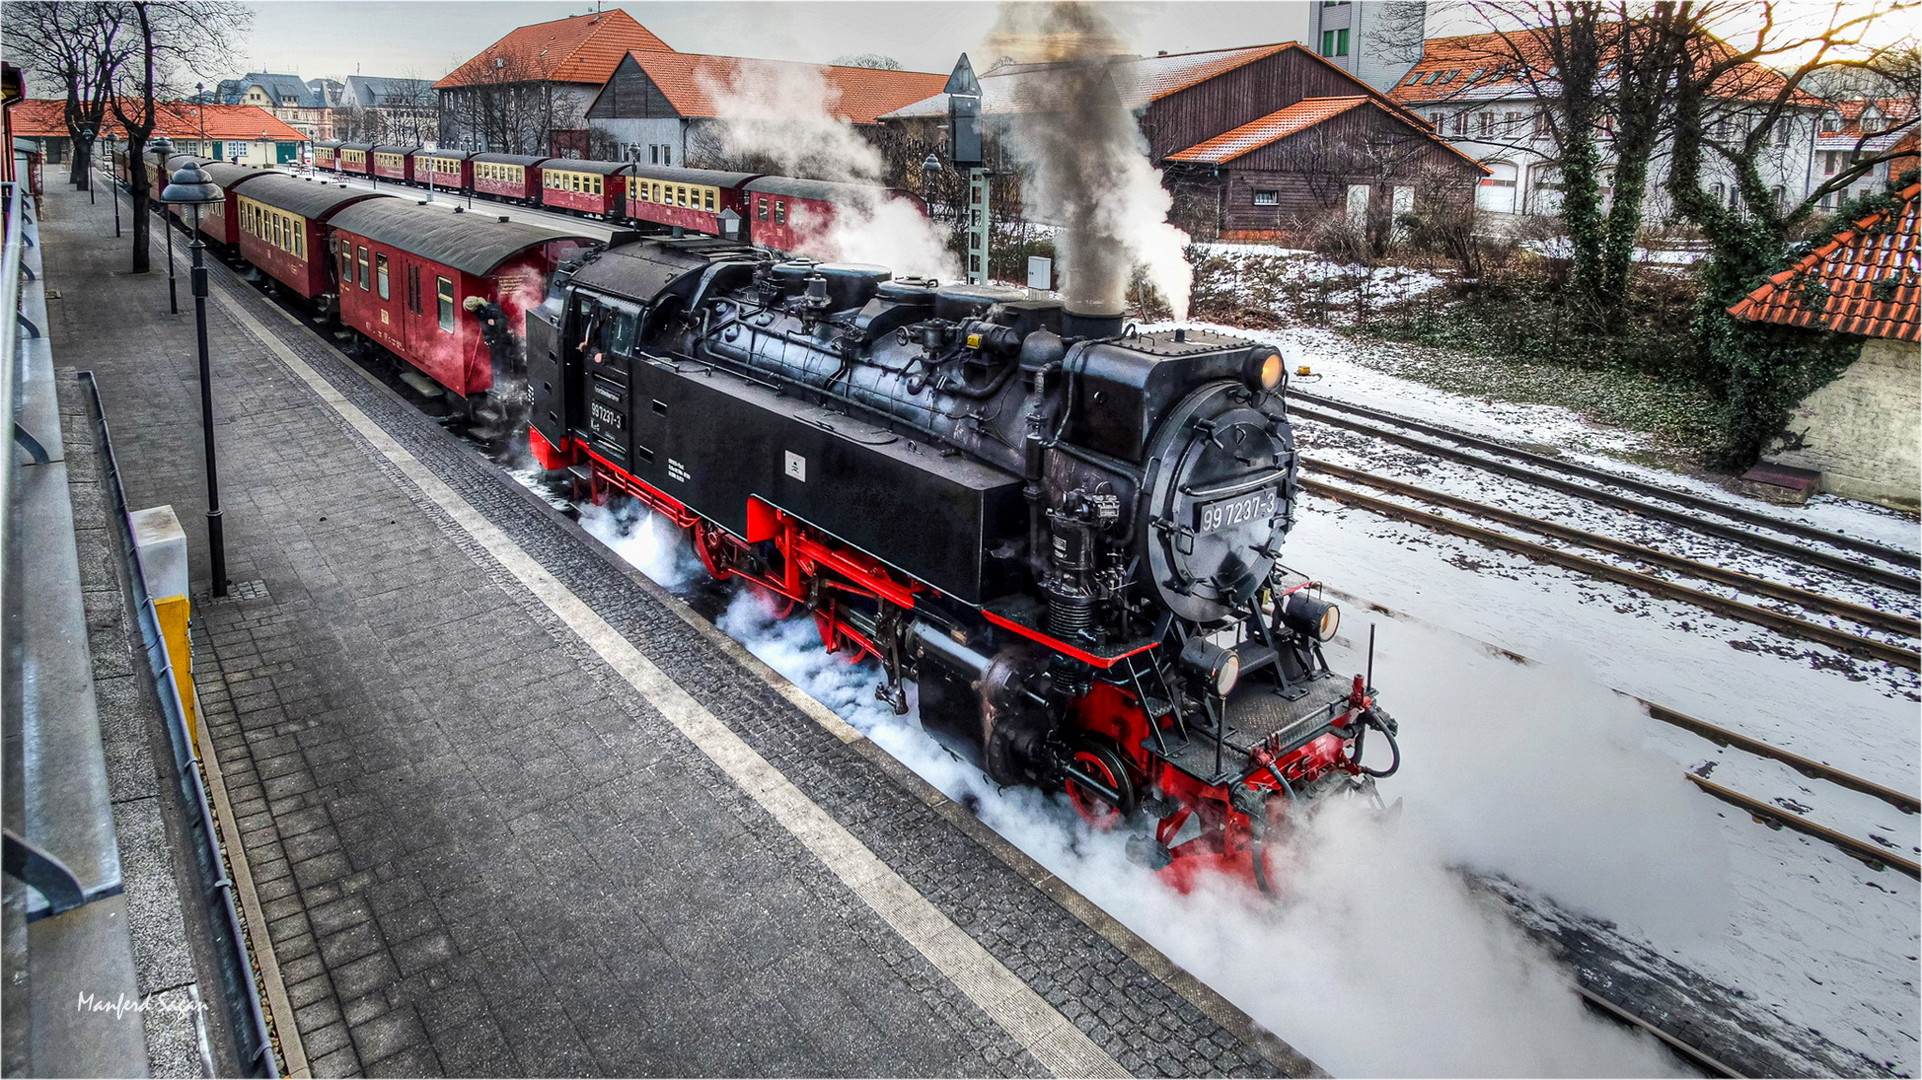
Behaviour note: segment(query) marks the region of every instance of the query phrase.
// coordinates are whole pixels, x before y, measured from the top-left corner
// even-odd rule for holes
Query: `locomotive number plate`
[[[591,404],[591,416],[596,428],[605,429],[620,430],[625,427],[625,418],[617,411],[597,401]]]
[[[1276,506],[1276,493],[1269,490],[1261,490],[1242,496],[1203,505],[1198,508],[1196,532],[1207,533],[1273,517]]]

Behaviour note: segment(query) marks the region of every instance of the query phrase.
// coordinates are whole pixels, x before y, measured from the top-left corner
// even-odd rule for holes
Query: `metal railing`
[[[23,184],[14,182],[8,195],[4,257],[4,269],[0,271],[0,323],[4,323],[4,333],[0,333],[0,425],[5,428],[9,446],[7,459],[0,471],[0,552],[10,551],[14,474],[17,467],[11,446],[16,424],[16,391],[20,362],[20,329],[17,325],[25,247],[26,203]],[[0,572],[0,612],[7,612],[6,574]]]
[[[202,892],[230,1026],[243,1074],[250,1077],[278,1077],[280,1073],[254,978],[252,960],[233,895],[233,888],[180,696],[154,604],[146,585],[143,562],[134,541],[130,514],[97,382],[91,370],[78,373],[89,389],[90,411],[120,531],[121,558],[128,573],[141,637],[154,689],[158,697],[173,757],[173,777],[188,811],[191,844],[204,888]]]

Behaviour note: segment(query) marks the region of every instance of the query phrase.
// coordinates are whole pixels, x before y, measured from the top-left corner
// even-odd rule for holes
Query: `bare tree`
[[[461,85],[440,91],[442,143],[463,142],[461,149],[493,151],[518,154],[548,154],[554,132],[584,128],[585,98],[566,84],[556,83],[523,56],[502,54],[482,58],[486,62]]]
[[[891,57],[876,53],[866,53],[864,54],[850,54],[835,58],[832,62],[834,66],[866,68],[892,71],[902,69],[900,62]]]
[[[150,190],[144,148],[159,121],[162,99],[181,97],[176,79],[183,74],[205,75],[231,55],[235,40],[251,23],[252,11],[230,0],[167,0],[163,2],[135,2],[124,5],[133,40],[133,59],[121,67],[118,91],[112,98],[112,111],[127,135],[128,176],[133,204],[132,272],[145,274],[150,268]]]
[[[63,117],[72,148],[69,181],[82,189],[90,186],[91,150],[106,120],[115,76],[128,55],[129,39],[120,32],[127,10],[119,3],[65,3],[52,0],[19,0],[0,5],[6,54],[23,69],[64,97]]]

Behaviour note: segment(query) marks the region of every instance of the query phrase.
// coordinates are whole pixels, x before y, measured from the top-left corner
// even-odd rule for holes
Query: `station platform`
[[[51,190],[42,226],[52,335],[61,373],[96,372],[132,506],[172,505],[187,528],[196,584],[194,672],[213,755],[206,763],[285,1070],[292,1075],[1313,1075],[1317,1067],[1079,896],[582,533],[578,527],[337,352],[328,340],[213,261],[208,309],[230,596],[209,597],[194,322],[183,237],[176,235],[181,314],[168,315],[165,244],[156,229],[154,274],[130,276],[107,201]]]

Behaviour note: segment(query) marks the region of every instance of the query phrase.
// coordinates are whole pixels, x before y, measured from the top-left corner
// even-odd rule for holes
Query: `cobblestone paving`
[[[211,304],[230,577],[266,595],[205,603],[199,657],[203,700],[307,1051],[317,1074],[1037,1074],[1040,1066],[806,854],[804,850],[424,500],[261,348]],[[259,316],[305,360],[1006,965],[1125,1066],[1144,1076],[1269,1073],[1273,1066],[780,696],[739,669],[484,461],[384,389],[371,385],[314,336],[264,310]],[[101,244],[50,213],[50,274],[65,293],[54,323],[63,362],[100,371],[135,506],[172,501],[195,534],[202,501],[190,331],[154,305],[158,282],[99,274]],[[250,293],[216,267],[215,288]],[[102,309],[125,313],[105,326],[85,315]]]

